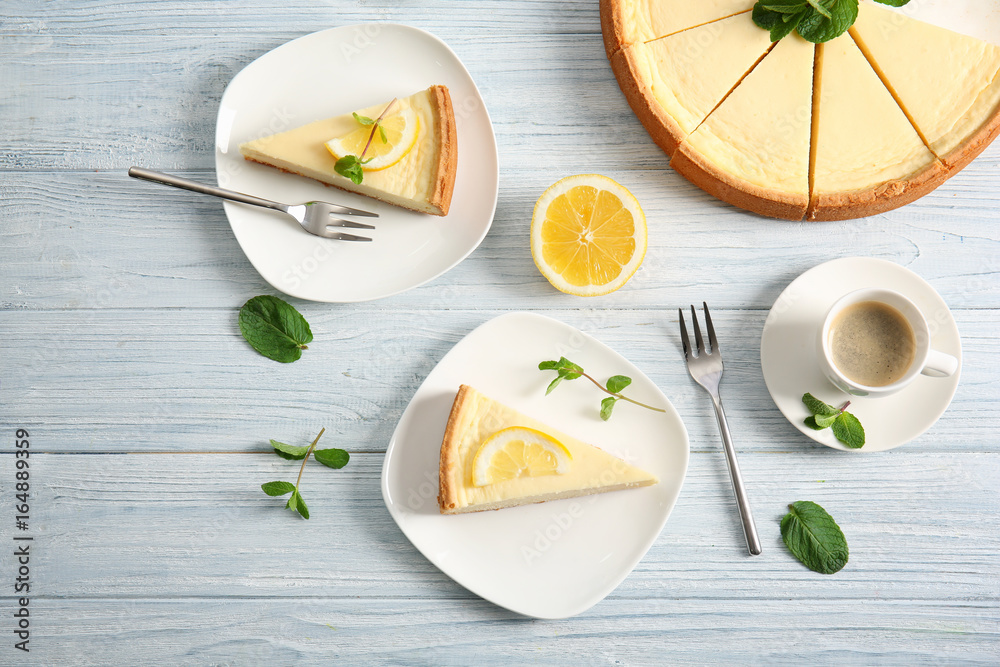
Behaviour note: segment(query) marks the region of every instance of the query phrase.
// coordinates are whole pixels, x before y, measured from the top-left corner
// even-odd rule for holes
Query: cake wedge
[[[326,184],[411,210],[441,216],[447,215],[453,194],[457,169],[457,134],[452,103],[447,86],[437,85],[404,98],[399,98],[390,110],[390,114],[412,110],[418,125],[416,141],[411,149],[395,164],[380,170],[365,170],[360,185],[334,171],[337,160],[325,146],[328,141],[347,135],[358,128],[358,122],[351,113],[319,120],[297,128],[241,144],[240,150],[245,159],[317,180]],[[355,112],[359,117],[378,118],[387,107],[389,100]]]
[[[439,505],[441,514],[454,514],[496,509],[651,485],[659,482],[656,476],[607,453],[601,449],[560,432],[493,399],[463,384],[457,392],[447,424],[441,448],[439,467]]]

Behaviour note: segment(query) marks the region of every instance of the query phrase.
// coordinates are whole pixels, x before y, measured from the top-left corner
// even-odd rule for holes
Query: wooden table
[[[1000,143],[931,195],[888,215],[842,223],[807,224],[765,220],[720,203],[671,172],[620,94],[602,49],[596,2],[476,1],[370,2],[68,1],[4,4],[0,16],[0,455],[0,579],[3,583],[1,664],[715,664],[996,664],[1000,658],[1000,381]],[[433,31],[456,51],[477,81],[493,119],[501,160],[500,198],[491,232],[468,260],[425,286],[385,300],[344,306],[293,301],[311,324],[317,340],[297,364],[278,365],[250,351],[236,327],[237,310],[250,296],[273,292],[240,252],[218,200],[130,181],[124,171],[133,163],[212,182],[215,115],[224,86],[239,70],[266,51],[310,31],[368,21],[399,22]],[[684,490],[664,531],[637,568],[608,598],[580,616],[555,622],[525,619],[472,595],[430,564],[402,535],[382,503],[379,472],[393,427],[423,378],[462,336],[497,314],[519,310],[542,312],[590,332],[635,362],[665,391],[687,424],[693,450]],[[850,456],[806,440],[775,408],[762,381],[758,343],[768,308],[791,279],[820,262],[843,256],[875,256],[902,264],[929,280],[952,308],[965,345],[962,381],[949,411],[925,436],[890,452]],[[532,265],[528,229],[534,201],[557,177],[587,171],[609,175],[634,191],[650,219],[649,250],[640,272],[620,292],[587,300],[555,292]],[[723,390],[765,552],[747,556],[709,399],[689,378],[676,348],[676,307],[710,302],[728,361]],[[837,575],[819,576],[796,562],[782,544],[777,525],[789,501],[818,501],[836,517],[850,541],[851,562]],[[269,453],[268,438],[306,442],[321,428],[353,457],[343,471],[310,470],[305,479],[313,517],[304,522],[261,493],[260,482],[289,476],[289,464]],[[16,650],[18,560],[11,545],[30,544],[30,654]],[[30,433],[29,529],[15,529],[15,438],[19,428]]]

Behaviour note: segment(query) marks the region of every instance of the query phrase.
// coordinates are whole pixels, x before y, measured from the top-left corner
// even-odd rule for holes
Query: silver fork
[[[307,232],[328,239],[351,241],[371,241],[371,238],[340,232],[337,228],[375,229],[373,225],[342,219],[334,215],[352,215],[366,217],[378,217],[378,214],[325,202],[314,201],[296,205],[288,205],[262,198],[208,185],[171,175],[133,166],[128,171],[129,176],[218,197],[228,200],[281,211],[295,219]]]
[[[711,351],[706,350],[694,307],[690,306],[694,330],[697,354],[692,350],[682,310],[678,311],[683,349],[689,372],[694,380],[706,390],[712,398],[715,409],[718,424],[722,437],[736,501],[740,514],[748,549],[751,555],[760,555],[761,548],[748,498],[746,494],[719,391],[719,386],[723,373],[723,363],[707,303],[703,302],[706,325]]]

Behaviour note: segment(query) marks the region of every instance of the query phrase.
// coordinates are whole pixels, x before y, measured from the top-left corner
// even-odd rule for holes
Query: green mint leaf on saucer
[[[862,447],[865,443],[865,433],[860,421],[852,414],[845,411],[851,402],[846,402],[842,407],[836,408],[814,397],[809,393],[805,393],[802,398],[803,403],[813,415],[804,419],[804,424],[811,429],[820,430],[831,427],[836,438],[850,448],[857,449]]]
[[[601,402],[600,416],[602,420],[607,421],[610,419],[615,404],[619,399],[615,397],[606,397]]]
[[[282,496],[295,490],[295,486],[289,482],[279,481],[272,481],[261,485],[262,490],[269,496]]]
[[[276,454],[281,457],[290,460],[300,460],[304,458],[308,451],[308,447],[303,447],[288,445],[272,439],[271,438],[270,443],[274,449]]]
[[[601,385],[596,379],[584,372],[583,368],[562,356],[558,361],[549,360],[540,362],[538,366],[539,370],[546,371],[550,370],[558,372],[556,378],[551,381],[546,390],[546,396],[550,393],[564,380],[572,380],[584,377],[610,396],[601,401],[600,418],[606,422],[611,416],[615,403],[619,400],[623,400],[657,412],[665,412],[667,410],[650,406],[620,394],[622,390],[630,385],[632,381],[628,376],[616,375],[609,378],[605,385]]]
[[[352,115],[357,122],[362,125],[367,126],[373,125],[376,121],[370,117],[362,116],[352,111]]]
[[[356,184],[361,184],[363,181],[363,172],[362,163],[355,155],[348,155],[337,160],[334,167],[335,171],[342,176],[349,179]]]
[[[253,348],[266,357],[284,363],[289,363],[301,358],[301,352],[313,338],[308,322],[303,317],[295,308],[280,298],[269,295],[262,295],[253,298],[246,302],[240,311],[238,321],[242,335]]]
[[[813,419],[818,429],[824,429],[831,426],[840,418],[841,414],[839,413],[832,415],[814,415]]]
[[[607,391],[613,394],[619,393],[624,389],[631,384],[632,380],[629,377],[621,375],[616,375],[608,379],[606,385]]]
[[[859,420],[852,414],[848,412],[844,412],[836,417],[832,425],[832,431],[836,437],[848,447],[855,449],[863,447],[865,443],[865,432]]]
[[[339,469],[347,465],[349,461],[350,457],[348,452],[342,449],[336,448],[316,450],[313,455],[315,460],[328,467]]]
[[[848,561],[849,551],[845,536],[833,518],[818,504],[808,501],[799,501],[789,505],[790,512],[783,517],[780,524],[780,529],[783,541],[791,553],[809,569],[824,574],[832,574],[842,569]]]
[[[805,393],[802,398],[802,401],[813,415],[821,415],[826,416],[839,414],[840,410],[816,398],[809,393]]]

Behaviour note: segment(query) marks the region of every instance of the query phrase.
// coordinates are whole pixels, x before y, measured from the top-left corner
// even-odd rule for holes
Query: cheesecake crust
[[[806,217],[809,221],[825,221],[848,220],[880,214],[910,203],[932,191],[960,169],[947,168],[940,160],[935,159],[921,170],[903,179],[887,181],[865,190],[829,193],[814,193]]]
[[[468,408],[467,398],[471,387],[463,384],[459,388],[451,410],[445,431],[440,452],[439,471],[439,492],[438,499],[441,514],[452,514],[457,513],[458,498],[457,489],[459,478],[462,473],[458,454],[459,438],[457,431],[457,425],[461,422],[463,414]]]
[[[721,169],[699,152],[686,143],[682,143],[673,155],[670,166],[692,183],[710,194],[723,201],[764,216],[796,221],[802,220],[806,213],[809,201],[807,196],[771,189],[763,188],[736,177]]]
[[[610,59],[610,63],[619,85],[631,108],[655,143],[667,154],[668,158],[673,156],[678,146],[682,142],[686,135],[673,117],[665,111],[656,99],[648,83],[642,75],[633,48],[627,47],[616,52]]]

